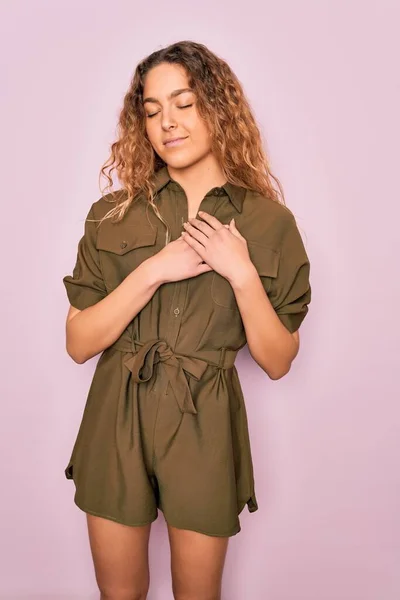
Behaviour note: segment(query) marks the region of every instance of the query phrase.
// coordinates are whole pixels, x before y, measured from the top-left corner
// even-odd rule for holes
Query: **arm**
[[[127,326],[152,297],[162,282],[157,276],[157,272],[152,266],[151,257],[142,263],[124,279],[117,288],[93,305],[88,307],[83,310],[79,310],[74,307],[69,311],[66,324],[66,351],[76,363],[82,364],[111,345],[122,333]]]
[[[76,260],[72,275],[66,275],[63,279],[70,305],[66,323],[66,350],[74,361],[81,364],[111,345],[121,334],[136,315],[149,301],[163,281],[159,275],[162,270],[154,256],[143,262],[133,271],[114,289],[109,294],[107,291],[100,262],[99,252],[96,247],[97,229],[93,219],[96,215],[96,203],[91,206],[85,221],[84,232],[78,244]]]
[[[194,248],[203,259],[228,280],[234,292],[245,330],[248,344],[251,355],[271,379],[279,379],[287,373],[299,349],[299,337],[298,330],[308,311],[308,305],[311,300],[311,289],[309,281],[310,264],[293,215],[280,222],[277,237],[280,241],[279,248],[279,264],[277,273],[269,282],[266,290],[249,255],[246,240],[237,229],[233,218],[229,225],[223,225],[212,215],[199,210],[199,215],[204,220],[190,219],[185,225],[186,233],[182,235],[187,243]]]
[[[241,312],[251,355],[271,379],[280,379],[290,370],[291,365],[299,350],[299,335],[298,330],[308,311],[308,306],[311,300],[310,271],[310,263],[294,217],[282,222],[279,265],[277,276],[272,278],[270,286],[265,290],[254,264],[243,266],[230,281]]]
[[[299,351],[299,336],[298,331],[290,332],[278,317],[266,293],[255,267],[249,267],[248,271],[231,283],[241,315],[251,356],[268,375],[272,379],[278,379],[282,377],[290,370],[291,364]]]

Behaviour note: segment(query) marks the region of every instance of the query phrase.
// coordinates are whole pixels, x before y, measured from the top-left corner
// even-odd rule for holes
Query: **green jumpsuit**
[[[100,354],[89,391],[80,426],[65,474],[75,485],[75,502],[83,511],[132,526],[146,524],[156,520],[159,508],[170,525],[215,536],[233,536],[241,530],[239,516],[246,503],[250,513],[258,510],[245,403],[235,364],[237,351],[246,344],[245,332],[233,290],[226,279],[213,270],[196,277],[162,284],[117,340]],[[310,264],[292,212],[281,205],[251,190],[229,183],[210,189],[199,207],[225,224],[234,217],[238,230],[247,240],[250,257],[258,272],[265,290],[279,318],[289,331],[296,332],[307,313],[311,297],[309,277]],[[85,222],[84,234],[79,242],[76,263],[72,274],[63,278],[70,304],[81,311],[101,300],[121,283],[140,263],[161,250],[165,243],[165,228],[142,196],[131,205],[121,222],[113,224],[108,218],[97,229],[97,223]],[[154,176],[157,190],[156,203],[171,232],[171,241],[179,237],[188,218],[187,197],[181,185],[170,177],[164,166]],[[88,219],[101,219],[113,206],[102,197],[89,208]]]

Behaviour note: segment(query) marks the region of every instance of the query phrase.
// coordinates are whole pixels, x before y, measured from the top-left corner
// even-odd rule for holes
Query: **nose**
[[[168,131],[175,128],[176,126],[176,122],[172,115],[168,110],[164,110],[162,118],[161,123],[163,130]]]

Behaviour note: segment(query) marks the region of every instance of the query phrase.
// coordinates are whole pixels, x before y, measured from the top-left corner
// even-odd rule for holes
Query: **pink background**
[[[265,138],[274,172],[282,179],[288,205],[295,214],[312,264],[313,301],[301,331],[301,351],[286,378],[272,382],[243,349],[236,363],[246,398],[253,451],[259,512],[241,514],[242,531],[230,541],[224,576],[224,600],[396,600],[400,597],[399,340],[399,120],[400,90],[398,33],[399,7],[397,2],[328,1],[219,3],[215,2],[76,2],[2,0],[0,20],[1,35],[2,235],[3,268],[1,303],[2,330],[1,425],[1,514],[0,599],[94,600],[98,598],[83,512],[73,504],[74,485],[63,474],[79,424],[97,358],[77,366],[65,352],[65,317],[69,306],[61,278],[72,270],[85,215],[91,203],[99,198],[98,171],[114,138],[118,112],[136,63],[144,56],[176,40],[189,39],[202,42],[228,61],[242,82]],[[161,512],[151,532],[151,584],[149,600],[172,600],[167,532]]]

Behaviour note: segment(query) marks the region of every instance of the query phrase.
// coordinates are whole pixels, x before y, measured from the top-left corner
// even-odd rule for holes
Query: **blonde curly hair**
[[[261,135],[239,80],[225,61],[209,50],[205,45],[191,41],[180,41],[154,52],[145,58],[137,65],[129,89],[125,95],[117,127],[118,140],[111,144],[110,156],[100,169],[99,184],[102,176],[107,177],[108,183],[101,191],[106,201],[116,204],[100,221],[110,217],[115,223],[121,221],[128,208],[137,196],[144,194],[157,216],[168,228],[155,203],[155,189],[152,175],[167,164],[154,151],[148,138],[145,126],[145,113],[143,105],[143,92],[146,75],[155,66],[165,63],[181,65],[186,71],[190,86],[196,95],[199,115],[207,120],[211,134],[212,151],[220,164],[227,181],[255,191],[285,205],[284,194],[280,182],[271,172],[268,159],[262,144]],[[115,170],[123,190],[111,190],[113,180],[111,174]]]

